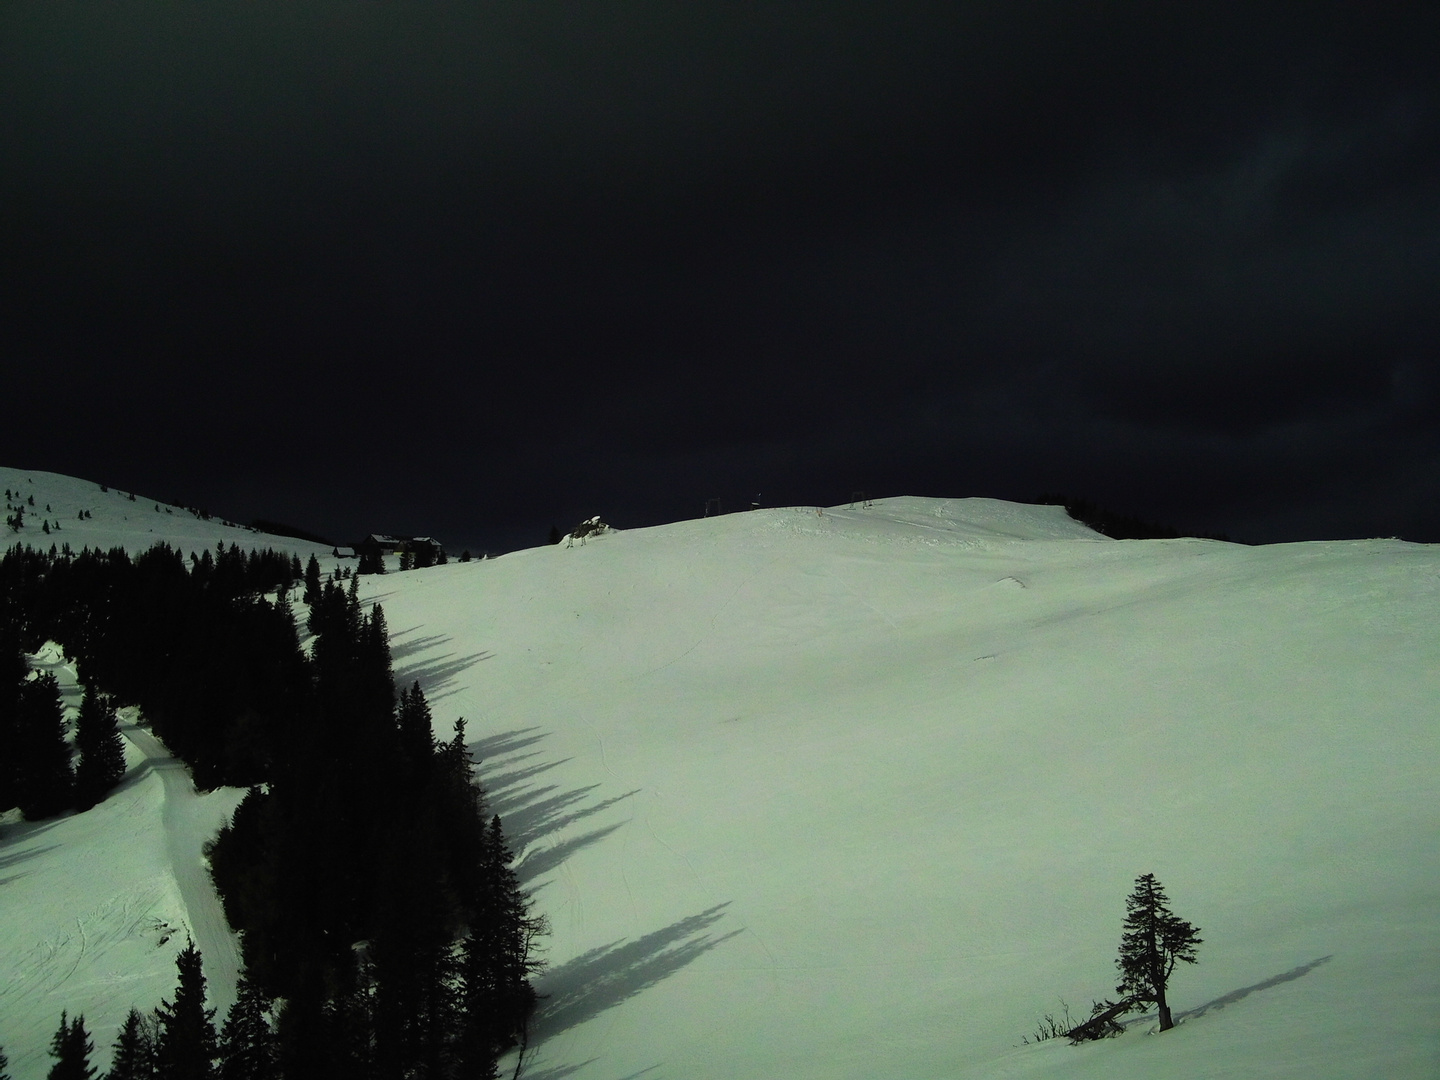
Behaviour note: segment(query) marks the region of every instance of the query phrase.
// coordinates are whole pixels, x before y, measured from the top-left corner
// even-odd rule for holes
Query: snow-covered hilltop
[[[1440,590],[1440,550],[1390,541],[1243,547],[1206,541],[1107,541],[1050,507],[904,497],[861,509],[778,508],[608,535],[572,549],[544,548],[382,581],[402,680],[419,676],[444,719],[464,714],[531,885],[556,926],[528,1071],[540,1076],[815,1077],[1433,1076],[1440,1043],[1432,1019],[1440,1000],[1440,728],[1440,640],[1432,631]],[[1076,1049],[1057,1042],[1016,1048],[1040,1014],[1112,993],[1125,894],[1139,873],[1154,871],[1207,942],[1171,987],[1179,1028]]]
[[[519,856],[518,870],[555,926],[524,1072],[532,1078],[1005,1077],[1434,1077],[1440,1059],[1440,727],[1439,549],[1387,540],[1247,548],[1207,541],[1108,541],[1054,509],[974,499],[892,498],[864,507],[770,509],[602,535],[476,562],[362,579],[361,597],[384,599],[399,685],[422,684],[443,740],[464,715],[484,779]],[[83,1012],[100,1046],[114,1038],[112,1014],[169,992],[173,955],[142,915],[109,917],[107,899],[174,887],[154,820],[105,805],[84,815],[0,831],[0,988],[25,983],[23,1002],[0,989],[0,1035],[16,1080],[39,1078],[61,1007]],[[1151,1038],[1145,1020],[1103,1044],[1018,1046],[1040,1015],[1112,993],[1125,894],[1144,871],[1162,879],[1178,912],[1202,930],[1199,965],[1176,973],[1169,993],[1178,1028]],[[131,972],[157,956],[148,983]]]
[[[87,548],[104,551],[120,546],[133,556],[164,540],[184,554],[213,548],[217,543],[236,544],[243,549],[271,548],[307,557],[312,551],[323,559],[331,554],[331,547],[290,538],[275,536],[219,519],[202,517],[200,511],[171,504],[136,493],[117,490],[100,483],[42,471],[0,468],[0,489],[10,492],[4,517],[8,518],[20,510],[24,526],[18,530],[0,524],[0,551],[18,542],[43,551],[68,545],[75,553]]]

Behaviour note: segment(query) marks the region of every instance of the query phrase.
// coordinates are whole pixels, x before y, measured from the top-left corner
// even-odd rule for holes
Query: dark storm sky
[[[1387,4],[710,2],[297,3],[7,4],[0,10],[0,306],[4,464],[73,473],[246,521],[264,515],[345,539],[371,530],[436,533],[455,547],[525,547],[596,512],[623,528],[700,515],[706,502],[839,503],[852,492],[1029,499],[1058,489],[1173,526],[1256,541],[1382,535],[1440,542],[1440,6]]]

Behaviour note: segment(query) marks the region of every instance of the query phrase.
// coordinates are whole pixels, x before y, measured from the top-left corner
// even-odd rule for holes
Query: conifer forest
[[[116,708],[133,705],[168,748],[188,765],[198,789],[235,785],[249,791],[208,848],[210,872],[244,960],[237,1002],[223,1019],[204,1007],[203,957],[191,943],[180,953],[174,1000],[137,1004],[113,1043],[112,1078],[308,1078],[494,1077],[498,1056],[522,1043],[536,997],[529,980],[539,967],[536,944],[547,928],[518,885],[500,819],[490,813],[466,746],[463,720],[451,742],[438,743],[420,683],[396,690],[383,608],[362,609],[355,585],[304,572],[297,557],[230,547],[187,556],[163,543],[133,558],[122,550],[46,553],[14,547],[0,559],[0,736],[17,749],[0,768],[0,811],[19,807],[30,821],[98,804],[125,774]],[[86,693],[76,723],[77,764],[73,764],[54,678],[30,675],[23,654],[55,640],[75,662]],[[52,1048],[56,1075],[94,1076],[87,1059],[93,1037],[79,1015],[62,1017]],[[303,588],[311,647],[302,649],[290,595]]]

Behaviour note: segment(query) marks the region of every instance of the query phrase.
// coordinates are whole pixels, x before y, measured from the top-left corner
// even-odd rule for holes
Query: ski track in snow
[[[153,734],[132,724],[122,725],[122,733],[144,753],[148,766],[160,776],[166,793],[162,815],[170,862],[186,911],[187,930],[202,955],[211,1005],[217,1007],[217,1015],[223,1017],[232,1001],[240,964],[237,940],[229,926],[203,857],[203,845],[214,832],[213,815],[202,812],[186,765],[174,757]]]

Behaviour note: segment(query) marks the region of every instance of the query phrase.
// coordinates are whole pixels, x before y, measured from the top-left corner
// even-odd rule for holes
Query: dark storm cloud
[[[1398,531],[1440,540],[1436,284],[1440,277],[1440,101],[1436,92],[1437,18],[1431,6],[1316,4],[629,4],[8,6],[0,15],[0,265],[11,392],[38,401],[62,386],[69,431],[22,417],[7,435],[8,459],[210,501],[234,515],[293,516],[345,535],[367,528],[431,531],[507,547],[598,509],[632,525],[694,514],[706,499],[833,502],[854,490],[1018,497],[1064,488],[1179,525],[1257,538]]]

